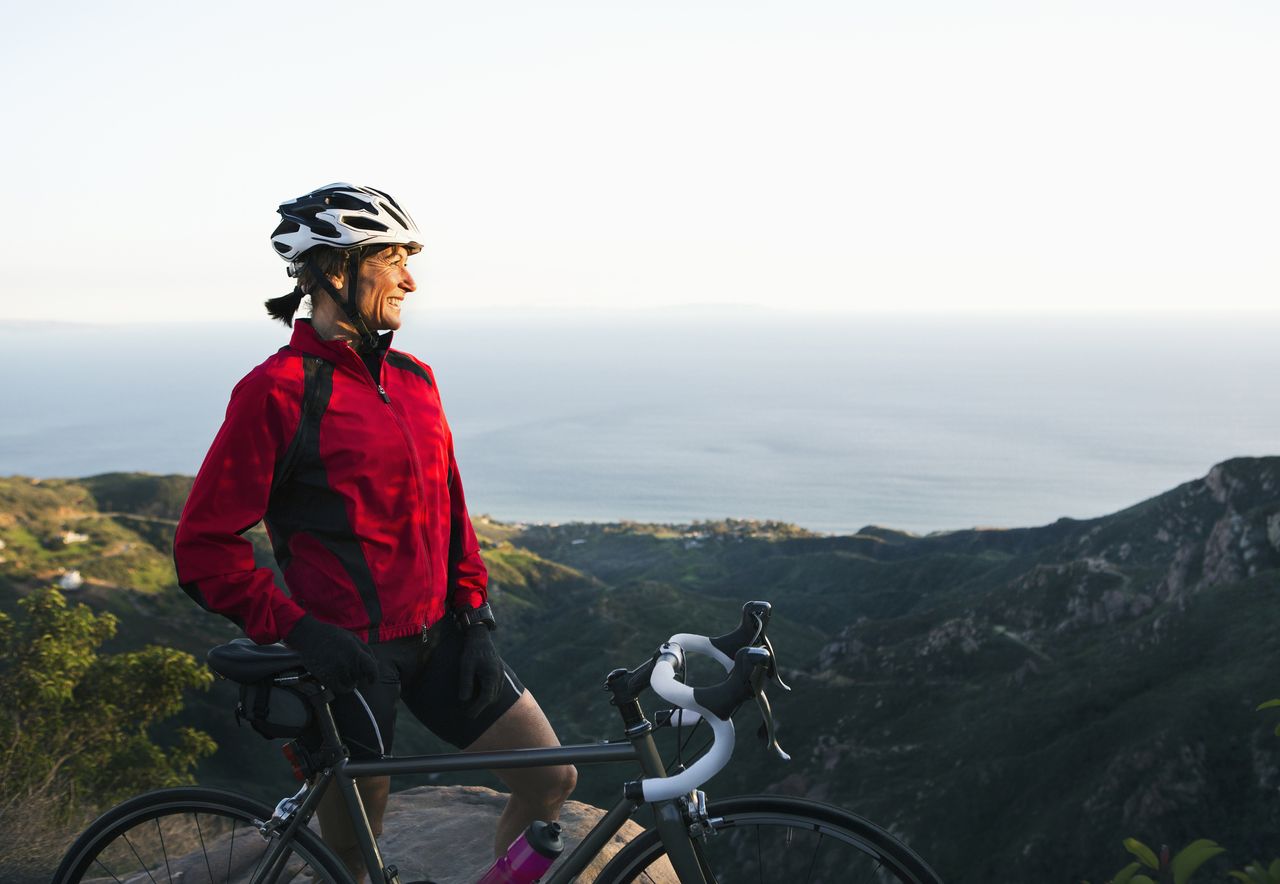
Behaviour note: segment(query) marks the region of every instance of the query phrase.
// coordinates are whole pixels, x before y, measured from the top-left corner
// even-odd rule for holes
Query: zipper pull
[[[384,388],[378,383],[377,388],[378,392],[383,400],[385,404],[390,404],[390,399]]]

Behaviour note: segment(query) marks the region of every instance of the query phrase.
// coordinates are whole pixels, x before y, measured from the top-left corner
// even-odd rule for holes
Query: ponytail
[[[288,326],[292,326],[293,318],[300,306],[305,294],[299,285],[289,294],[264,301],[268,314],[274,319],[278,319]]]

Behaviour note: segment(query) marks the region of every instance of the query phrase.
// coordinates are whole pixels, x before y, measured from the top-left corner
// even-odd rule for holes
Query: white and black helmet
[[[272,234],[272,244],[278,254],[290,264],[291,275],[296,275],[302,255],[315,246],[326,246],[347,250],[369,245],[404,245],[411,255],[422,249],[421,235],[411,216],[389,195],[376,189],[344,183],[333,183],[282,204],[277,208],[282,220]]]

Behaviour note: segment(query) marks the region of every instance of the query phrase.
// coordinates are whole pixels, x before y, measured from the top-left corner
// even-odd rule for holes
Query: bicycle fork
[[[668,859],[682,884],[715,884],[714,877],[707,867],[702,853],[700,840],[694,836],[690,825],[686,820],[682,801],[691,800],[678,798],[653,804],[655,824],[665,848]],[[666,768],[652,735],[653,725],[648,721],[633,694],[626,690],[625,679],[616,671],[610,675],[608,687],[614,694],[613,702],[623,717],[626,735],[636,750],[644,778],[663,778],[667,777]],[[643,800],[637,783],[627,783],[624,792],[627,798]]]

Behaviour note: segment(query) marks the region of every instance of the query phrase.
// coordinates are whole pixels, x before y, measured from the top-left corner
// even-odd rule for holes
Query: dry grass
[[[89,813],[77,815],[68,821],[65,807],[52,797],[45,796],[32,799],[0,816],[0,880],[9,884],[47,884],[67,848],[92,817]]]

